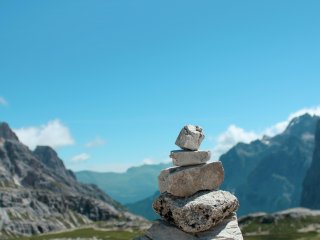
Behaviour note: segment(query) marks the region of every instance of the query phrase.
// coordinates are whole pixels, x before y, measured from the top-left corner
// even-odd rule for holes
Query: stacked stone
[[[160,174],[158,178],[159,184],[159,188],[161,195],[153,202],[153,209],[164,219],[156,221],[141,239],[165,240],[176,239],[200,239],[204,240],[215,239],[235,239],[239,240],[243,239],[241,232],[238,226],[236,215],[235,213],[239,206],[237,198],[229,192],[218,190],[224,179],[224,170],[221,161],[207,163],[211,156],[210,151],[200,151],[199,147],[205,136],[201,127],[192,125],[187,125],[181,131],[175,143],[183,150],[176,150],[171,152],[170,156],[175,166],[164,170]]]

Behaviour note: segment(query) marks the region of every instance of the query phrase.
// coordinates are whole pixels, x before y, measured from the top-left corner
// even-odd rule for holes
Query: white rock
[[[211,153],[210,151],[197,151],[181,150],[171,151],[170,157],[172,158],[173,162],[174,165],[179,166],[185,166],[201,164],[206,163],[209,159],[210,161]]]
[[[180,132],[177,139],[176,140],[175,144],[183,149],[188,150],[194,150],[194,151],[199,149],[201,143],[205,136],[203,132],[201,127],[192,125],[186,125]]]
[[[228,218],[225,219],[213,228],[207,231],[195,234],[189,234],[180,230],[174,226],[167,223],[167,222],[160,220],[156,221],[143,237],[136,239],[139,240],[149,239],[154,240],[244,240],[240,229],[238,225],[237,218],[235,214],[231,214]]]
[[[162,170],[158,178],[159,189],[160,193],[166,192],[178,197],[186,197],[190,196],[199,191],[204,190],[215,190],[219,188],[224,179],[224,171],[222,165],[220,161],[207,164],[198,165],[181,167],[173,167]]]
[[[168,222],[176,226],[186,232],[192,233],[196,233],[208,230],[212,228],[219,223],[225,218],[238,209],[239,203],[235,196],[228,192],[218,190],[220,191],[201,191],[188,198],[178,198],[166,193],[162,194],[154,201],[153,206],[154,210],[163,218]]]

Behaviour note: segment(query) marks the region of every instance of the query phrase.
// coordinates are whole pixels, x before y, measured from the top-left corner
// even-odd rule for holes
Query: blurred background
[[[0,239],[21,238],[57,230],[76,229],[101,221],[114,239],[129,239],[140,234],[149,223],[157,218],[151,206],[154,199],[159,195],[157,177],[162,169],[172,166],[169,152],[178,148],[174,143],[179,132],[185,124],[201,125],[206,136],[200,148],[212,151],[211,161],[223,161],[226,179],[220,188],[234,193],[241,203],[238,212],[240,226],[246,239],[320,239],[320,181],[320,102],[319,98],[320,78],[320,2],[315,0],[225,1],[133,1],[95,0],[43,1],[33,0],[22,2],[13,0],[0,2],[0,159]],[[92,210],[96,204],[76,205],[67,217],[63,215],[64,208],[58,208],[56,218],[48,219],[43,207],[25,206],[22,202],[41,201],[30,194],[31,190],[39,189],[60,194],[73,193],[76,198],[65,198],[67,202],[81,202],[84,195],[104,202],[113,211]],[[72,206],[49,197],[47,191],[41,198],[47,205]],[[96,232],[91,228],[79,234],[87,237],[98,236],[103,240],[107,233]],[[44,222],[48,224],[42,225],[21,227],[21,222]],[[85,210],[75,213],[80,208]]]

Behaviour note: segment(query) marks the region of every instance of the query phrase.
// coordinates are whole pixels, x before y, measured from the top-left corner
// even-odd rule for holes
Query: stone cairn
[[[237,198],[229,192],[218,190],[224,179],[224,170],[221,161],[207,163],[211,156],[210,151],[200,151],[199,148],[201,143],[204,138],[204,133],[201,127],[192,125],[187,125],[181,131],[175,143],[183,150],[172,151],[170,155],[175,166],[164,170],[160,174],[158,178],[159,184],[159,188],[161,195],[153,202],[153,208],[162,218],[162,220],[157,220],[146,233],[140,240],[174,240],[178,239],[191,240],[199,239],[203,240],[220,239],[231,239],[242,240],[243,238],[237,222],[237,218],[235,213],[239,206]]]

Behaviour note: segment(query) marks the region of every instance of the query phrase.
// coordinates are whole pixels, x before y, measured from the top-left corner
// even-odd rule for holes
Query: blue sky
[[[150,162],[166,161],[170,150],[175,149],[174,142],[181,127],[188,123],[201,124],[207,135],[202,148],[215,149],[224,137],[247,141],[259,136],[277,123],[288,120],[290,114],[306,108],[318,114],[320,81],[320,2],[288,0],[250,1],[124,1],[115,0],[21,1],[0,1],[0,121],[6,121],[23,136],[27,145],[46,143],[54,145],[68,167],[76,170],[85,169],[121,171],[129,166]]]

